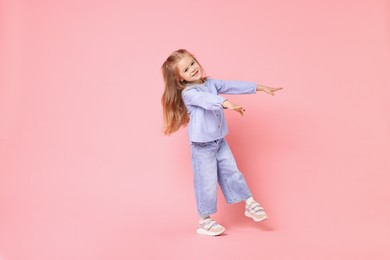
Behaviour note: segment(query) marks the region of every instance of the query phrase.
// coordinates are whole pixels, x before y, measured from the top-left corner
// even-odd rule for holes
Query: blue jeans
[[[201,216],[207,216],[217,212],[217,188],[219,183],[227,203],[230,204],[236,203],[247,199],[252,196],[244,177],[238,169],[236,162],[228,145],[224,138],[213,141],[203,143],[195,142],[191,142],[192,161],[194,176],[194,185],[198,214]]]

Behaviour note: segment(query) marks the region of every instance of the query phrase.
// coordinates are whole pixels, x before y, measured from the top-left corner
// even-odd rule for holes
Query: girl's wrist
[[[259,84],[257,84],[256,91],[264,91],[264,86]]]
[[[227,99],[223,101],[221,105],[224,109],[227,109],[228,107],[229,102]]]

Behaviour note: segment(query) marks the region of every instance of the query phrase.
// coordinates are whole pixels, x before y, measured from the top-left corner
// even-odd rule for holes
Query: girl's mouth
[[[197,75],[199,71],[197,69],[192,75],[192,77],[196,76]]]

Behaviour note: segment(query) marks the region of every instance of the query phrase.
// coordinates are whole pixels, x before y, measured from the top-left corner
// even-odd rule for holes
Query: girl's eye
[[[185,72],[189,71],[188,70],[187,67],[184,71]]]
[[[195,62],[194,60],[191,64],[192,67],[195,63]]]

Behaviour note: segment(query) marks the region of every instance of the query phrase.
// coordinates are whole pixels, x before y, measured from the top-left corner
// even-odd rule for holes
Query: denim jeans
[[[203,143],[195,142],[191,142],[191,147],[192,161],[194,176],[194,185],[198,214],[201,216],[207,216],[217,212],[217,188],[219,184],[224,195],[225,199],[228,204],[236,203],[247,199],[252,196],[244,177],[238,169],[236,162],[230,149],[225,139],[224,138],[213,141]]]

